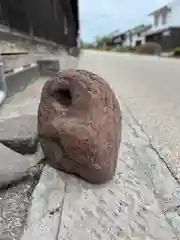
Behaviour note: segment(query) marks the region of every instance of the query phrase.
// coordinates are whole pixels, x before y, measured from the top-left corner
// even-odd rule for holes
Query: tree
[[[111,42],[112,38],[109,36],[103,36],[101,37],[97,36],[96,39],[96,44],[99,45],[103,45],[109,42]]]

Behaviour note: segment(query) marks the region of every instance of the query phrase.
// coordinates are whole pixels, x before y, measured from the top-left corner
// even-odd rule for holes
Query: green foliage
[[[103,36],[101,37],[97,36],[96,39],[97,46],[98,45],[102,45],[107,43],[111,41],[111,37],[107,36]]]
[[[179,46],[175,48],[174,48],[173,52],[173,56],[176,57],[180,57],[180,46]]]
[[[95,45],[91,43],[81,43],[81,48],[84,49],[95,49]]]
[[[90,43],[86,43],[82,41],[81,42],[81,48],[84,49],[93,49],[103,51],[120,52],[135,52],[136,50],[136,48],[134,47],[126,47],[112,46],[105,44],[107,43],[105,42],[110,40],[109,37],[103,36],[105,37],[97,37],[96,39],[96,43],[94,44]]]
[[[113,46],[115,47],[109,46],[98,46],[97,49],[100,50],[105,51],[118,52],[122,53],[125,52],[135,52],[136,50],[136,48],[134,47],[119,47]]]
[[[179,47],[174,48],[173,52],[180,52],[180,46],[177,46]]]

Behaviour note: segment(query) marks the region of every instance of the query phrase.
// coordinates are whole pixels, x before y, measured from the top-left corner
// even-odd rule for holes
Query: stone
[[[91,183],[98,184],[104,183],[112,179],[115,173],[121,136],[121,113],[119,105],[114,93],[106,82],[99,76],[90,72],[82,70],[70,70],[61,71],[45,83],[42,92],[38,112],[38,129],[39,139],[45,156],[48,160],[49,164],[54,167],[65,172],[77,175],[82,178]]]
[[[31,168],[33,172],[36,171],[34,168],[38,163],[39,161],[38,159],[34,159],[33,157],[24,156],[18,153],[13,151],[2,144],[0,144],[0,156],[1,154],[0,163],[0,188],[5,187],[8,185],[20,180],[30,174],[31,174],[31,170],[30,172]]]
[[[36,152],[37,148],[38,141],[37,128],[37,116],[33,115],[23,115],[23,116],[6,119],[0,122],[0,143],[2,143],[6,146],[19,153],[24,154],[33,154]]]

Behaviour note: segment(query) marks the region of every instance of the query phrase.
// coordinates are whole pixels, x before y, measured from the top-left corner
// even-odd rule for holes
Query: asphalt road
[[[153,144],[173,170],[176,176],[180,179],[180,162],[179,158],[180,154],[180,79],[180,60],[147,56],[137,56],[128,54],[124,54],[89,51],[83,51],[80,61],[80,68],[84,68],[99,74],[105,78],[122,101],[130,110],[133,115],[142,126],[151,138]]]

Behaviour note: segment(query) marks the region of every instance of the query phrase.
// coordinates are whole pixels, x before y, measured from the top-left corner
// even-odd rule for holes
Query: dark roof
[[[123,35],[131,33],[133,35],[137,33],[141,33],[145,32],[151,28],[153,26],[149,24],[149,25],[142,24],[140,25],[139,25],[133,28],[126,31],[120,33],[115,36],[112,37],[112,41],[113,41],[118,38],[123,36]]]
[[[163,12],[168,12],[172,9],[166,5],[150,13],[148,16],[157,15],[158,15]]]
[[[180,27],[166,27],[162,29],[161,29],[148,32],[146,35],[147,36],[156,35],[154,34],[162,33],[169,30],[174,29],[179,29],[180,31]]]

